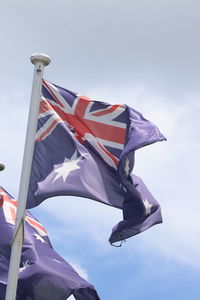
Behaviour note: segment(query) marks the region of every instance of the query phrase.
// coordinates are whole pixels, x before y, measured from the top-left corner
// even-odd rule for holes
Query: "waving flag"
[[[111,243],[124,239],[140,232],[161,221],[160,209],[158,204],[149,192],[143,182],[131,174],[134,164],[134,154],[135,150],[155,142],[165,140],[165,138],[154,124],[144,118],[140,113],[125,105],[112,105],[77,94],[43,80],[42,92],[35,145],[29,189],[28,202],[28,208],[35,207],[47,198],[62,195],[74,195],[89,198],[123,210],[124,220],[115,227],[110,238]]]
[[[17,293],[17,300],[55,300],[66,299],[72,295],[73,295],[76,300],[98,300],[99,298],[93,286],[79,276],[77,272],[61,257],[54,251],[51,244],[46,231],[42,225],[27,211],[25,218],[25,234],[22,252]],[[17,201],[12,198],[3,188],[0,188],[0,195],[2,203],[2,207],[0,207],[0,292],[0,300],[4,300],[7,282],[8,271],[10,255],[10,245],[12,240],[14,225],[16,214]]]

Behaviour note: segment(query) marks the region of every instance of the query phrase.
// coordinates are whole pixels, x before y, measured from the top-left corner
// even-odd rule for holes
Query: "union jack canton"
[[[16,218],[16,214],[18,203],[18,201],[17,201],[10,196],[4,189],[0,187],[0,199],[2,203],[3,213],[4,211],[4,217],[6,222],[12,224],[10,225],[15,225]],[[39,235],[43,236],[47,236],[47,233],[45,229],[41,223],[40,223],[34,218],[32,216],[27,210],[26,213],[25,218],[25,222],[26,222],[37,231]]]
[[[39,113],[39,119],[43,119],[42,126],[38,128],[36,139],[38,141],[44,140],[55,128],[60,123],[64,123],[76,137],[79,142],[88,144],[92,149],[96,151],[105,162],[112,167],[116,168],[121,153],[124,148],[126,137],[127,125],[127,114],[125,105],[109,105],[109,104],[91,99],[82,95],[77,95],[72,92],[52,84],[44,80],[43,79],[42,92],[42,96]]]

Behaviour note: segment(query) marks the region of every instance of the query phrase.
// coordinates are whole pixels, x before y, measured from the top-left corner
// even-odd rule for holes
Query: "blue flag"
[[[53,249],[46,231],[40,222],[33,217],[33,215],[26,211],[25,220],[25,236],[22,251],[16,300],[64,300],[73,295],[76,300],[100,300],[93,286],[85,280],[60,256]],[[11,248],[11,243],[13,235],[14,225],[16,217],[17,201],[12,198],[3,188],[0,188],[1,203],[0,212],[0,296],[0,300],[4,300],[5,296]]]
[[[124,219],[114,228],[109,241],[113,243],[122,240],[138,233],[162,221],[159,205],[139,178],[131,174],[134,164],[134,156],[135,150],[158,141],[166,140],[154,124],[144,118],[140,113],[125,105],[112,105],[91,99],[82,95],[79,95],[43,80],[42,92],[35,146],[29,188],[27,208],[35,207],[47,198],[62,195],[74,195],[89,198],[114,207],[122,209]]]

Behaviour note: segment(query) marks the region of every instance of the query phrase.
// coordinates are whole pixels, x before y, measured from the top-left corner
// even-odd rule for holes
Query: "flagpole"
[[[6,292],[6,296],[5,300],[15,300],[17,287],[18,277],[20,262],[24,233],[24,218],[26,206],[28,191],[29,182],[33,155],[37,123],[39,108],[41,89],[44,67],[48,65],[51,62],[50,57],[44,54],[39,53],[33,54],[30,58],[31,62],[35,65],[33,81],[28,121],[25,144],[23,161],[21,175],[18,200],[18,206],[16,215],[16,219],[12,244],[9,270],[8,275],[8,279]]]

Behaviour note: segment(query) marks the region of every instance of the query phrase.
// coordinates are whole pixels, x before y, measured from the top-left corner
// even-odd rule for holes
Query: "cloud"
[[[47,52],[52,58],[52,64],[45,71],[45,77],[54,82],[63,85],[81,92],[86,88],[100,83],[118,86],[126,84],[130,79],[142,82],[147,86],[162,90],[166,94],[179,94],[187,87],[199,89],[199,40],[198,36],[199,20],[199,3],[193,0],[189,6],[187,1],[168,1],[164,3],[156,0],[150,1],[135,1],[127,0],[125,6],[120,0],[95,2],[87,1],[59,1],[50,5],[45,1],[41,2],[37,0],[32,4],[22,1],[17,4],[7,1],[3,1],[1,12],[1,24],[4,29],[1,38],[6,42],[1,50],[1,56],[10,59],[2,59],[2,85],[10,86],[10,82],[17,83],[19,87],[27,86],[31,80],[32,68],[28,58],[34,51]],[[35,16],[31,11],[39,5],[40,7],[40,15],[49,17],[39,18],[35,21]],[[59,22],[54,21],[59,9]],[[13,47],[16,51],[13,56]],[[29,23],[29,29],[25,24]],[[181,9],[177,9],[180,5]]]
[[[68,261],[69,263],[76,271],[81,277],[88,281],[89,280],[89,276],[86,269],[81,266],[80,264],[70,261]]]
[[[146,247],[175,261],[196,268],[200,267],[199,261],[200,253],[199,230],[200,222],[198,216],[200,209],[198,181],[200,177],[200,164],[199,160],[200,144],[197,137],[200,127],[197,122],[197,116],[200,109],[200,105],[196,94],[186,95],[182,100],[182,105],[165,100],[156,110],[156,105],[152,105],[152,112],[149,113],[150,119],[154,119],[168,139],[166,143],[153,145],[150,149],[145,148],[138,151],[136,157],[136,165],[135,172],[144,179],[152,192],[160,203],[162,209],[164,222],[159,229],[154,232],[148,231],[142,240]],[[147,111],[151,105],[150,101]]]
[[[53,216],[58,221],[51,225],[49,233],[51,238],[55,240],[58,245],[63,238],[63,236],[67,236],[67,238],[73,245],[73,240],[77,242],[78,241],[90,240],[100,247],[107,247],[108,241],[109,235],[110,237],[112,227],[117,223],[122,220],[122,212],[118,209],[112,208],[94,201],[79,197],[65,196],[67,197],[60,197],[49,199],[47,199],[44,203],[40,205],[40,210],[42,209],[43,213],[42,212],[40,218],[41,222],[48,222]],[[39,208],[34,210],[38,213]]]

